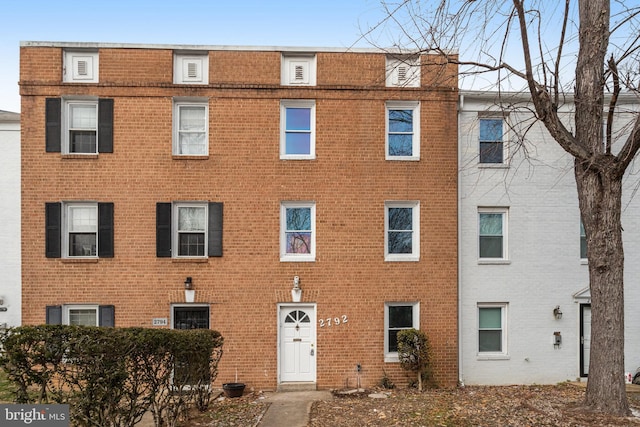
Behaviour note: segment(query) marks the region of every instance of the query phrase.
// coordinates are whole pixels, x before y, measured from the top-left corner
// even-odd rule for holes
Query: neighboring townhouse
[[[20,114],[0,110],[0,146],[3,150],[3,154],[0,158],[0,272],[2,272],[2,281],[0,287],[0,328],[19,326],[21,321],[21,276],[20,263],[21,255],[20,232],[21,211],[20,206]]]
[[[435,380],[446,387],[458,381],[457,68],[436,55],[406,55],[370,49],[281,48],[22,42],[20,83],[24,121],[22,167],[23,215],[23,323],[29,324],[53,323],[170,328],[212,328],[220,331],[226,340],[217,383],[239,380],[256,389],[333,388],[377,385],[384,375],[401,385],[410,379],[398,364],[396,333],[411,326],[426,331],[431,341]]]
[[[581,224],[572,159],[550,136],[540,122],[534,123],[529,97],[523,94],[486,92],[461,92],[459,110],[460,160],[459,190],[460,234],[460,381],[466,384],[516,384],[551,383],[587,377],[590,345],[590,300],[586,244]],[[633,373],[640,365],[640,311],[637,306],[640,296],[640,265],[636,260],[640,252],[640,201],[637,195],[640,165],[636,162],[627,173],[624,192],[623,215],[625,255],[625,317],[626,331],[625,370]],[[625,94],[619,99],[614,126],[614,149],[630,130],[628,123],[637,116],[639,100],[636,95]],[[572,99],[568,96],[560,110],[563,121],[572,129]],[[500,107],[501,103],[516,110],[505,114]],[[521,146],[517,139],[526,132],[527,143]]]

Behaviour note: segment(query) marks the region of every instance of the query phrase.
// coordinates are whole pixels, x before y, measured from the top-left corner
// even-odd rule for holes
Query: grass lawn
[[[12,393],[13,389],[13,385],[11,383],[8,379],[6,373],[0,369],[0,403],[9,403],[13,402],[14,397]]]

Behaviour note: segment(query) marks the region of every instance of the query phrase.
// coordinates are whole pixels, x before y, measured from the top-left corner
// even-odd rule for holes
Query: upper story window
[[[108,152],[113,152],[113,99],[79,98],[46,98],[46,152],[61,152],[65,154],[94,154]]]
[[[281,103],[281,124],[280,147],[280,159],[315,159],[315,101],[311,100],[283,100]]]
[[[50,258],[83,258],[114,257],[113,218],[113,203],[77,202],[66,202],[64,203],[46,203],[45,217],[46,227],[46,256]]]
[[[505,208],[479,208],[478,213],[479,223],[478,227],[479,239],[479,259],[482,261],[503,261],[508,259],[507,250],[507,216],[508,210]]]
[[[221,257],[222,251],[223,204],[218,202],[176,202],[172,203],[156,203],[156,249],[157,257],[192,258]]]
[[[174,53],[174,84],[196,84],[205,85],[209,83],[209,62],[208,53]]]
[[[420,227],[419,202],[413,201],[405,202],[385,202],[385,261],[419,261],[420,253],[420,235],[419,231]]]
[[[173,155],[207,155],[209,142],[208,133],[208,101],[182,101],[174,99],[173,150]]]
[[[398,345],[397,336],[400,331],[408,329],[419,329],[420,322],[419,319],[419,302],[395,302],[393,303],[385,303],[384,323],[385,327],[384,344],[384,358],[385,362],[398,362]]]
[[[506,156],[505,152],[504,135],[504,119],[501,117],[486,117],[479,119],[479,163],[484,164],[504,164]]]
[[[316,239],[315,222],[315,203],[311,202],[283,202],[281,205],[281,231],[280,235],[281,257],[281,261],[315,261],[315,243]]]
[[[394,55],[386,57],[386,87],[420,87],[420,63],[419,56],[415,55]]]
[[[63,57],[63,82],[72,83],[97,83],[99,78],[98,71],[99,62],[98,61],[99,56],[97,51],[81,51],[65,50]]]
[[[386,160],[420,160],[420,106],[419,102],[386,102]]]
[[[281,68],[281,85],[316,86],[316,55],[292,54],[283,54]]]

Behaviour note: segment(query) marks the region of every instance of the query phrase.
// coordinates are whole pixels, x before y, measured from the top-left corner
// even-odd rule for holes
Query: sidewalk
[[[325,400],[333,400],[333,395],[328,391],[302,391],[298,392],[278,392],[270,393],[266,397],[265,401],[271,403],[267,411],[260,422],[258,423],[258,427],[306,427],[309,419],[309,412],[314,401]]]

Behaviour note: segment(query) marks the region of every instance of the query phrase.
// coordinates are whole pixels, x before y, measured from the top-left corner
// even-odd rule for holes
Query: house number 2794
[[[333,325],[337,326],[348,322],[348,317],[347,315],[343,315],[339,317],[337,317],[331,318],[331,317],[324,319],[319,319],[320,326],[321,328],[327,326],[327,327],[331,327]]]

